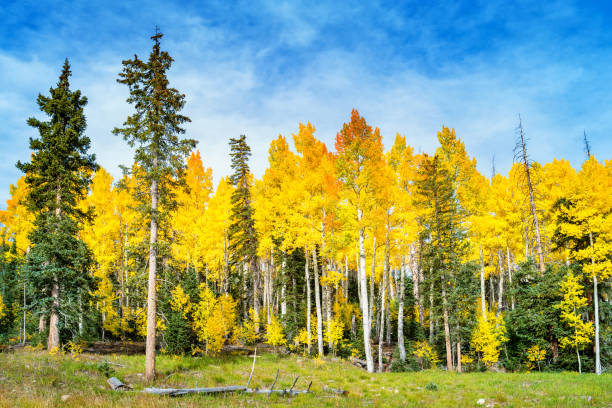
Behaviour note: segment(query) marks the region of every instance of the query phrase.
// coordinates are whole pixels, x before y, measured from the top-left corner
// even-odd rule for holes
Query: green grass
[[[139,391],[149,385],[143,380],[144,356],[108,355],[108,361],[122,366],[112,365],[115,376],[134,387],[134,391],[125,392],[111,391],[98,367],[104,356],[83,354],[76,359],[68,355],[51,356],[42,351],[26,350],[0,354],[0,407],[97,407],[101,406],[138,407],[265,406],[343,406],[355,408],[362,406],[460,406],[475,407],[479,399],[485,399],[485,406],[523,407],[528,406],[560,407],[585,406],[612,407],[612,375],[596,376],[592,374],[562,373],[474,373],[460,374],[434,370],[415,373],[395,373],[369,374],[344,361],[337,360],[324,362],[295,356],[281,356],[266,354],[258,358],[252,387],[270,387],[278,368],[281,372],[275,388],[289,387],[297,375],[301,376],[295,388],[304,389],[311,380],[313,394],[290,397],[232,394],[214,396],[192,395],[174,398],[145,394]],[[157,358],[158,377],[153,385],[159,387],[207,387],[227,385],[245,385],[251,368],[252,359],[245,356],[197,357],[175,357],[162,355]],[[348,390],[348,396],[339,396],[325,391],[324,386]],[[437,390],[426,389],[429,383],[437,384]]]

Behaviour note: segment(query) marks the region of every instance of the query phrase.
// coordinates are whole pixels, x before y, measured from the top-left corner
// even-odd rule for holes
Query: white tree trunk
[[[403,324],[404,320],[403,311],[404,313],[404,300],[405,290],[404,273],[404,269],[406,266],[405,262],[405,258],[406,257],[402,256],[399,279],[398,300],[398,345],[400,356],[400,361],[405,362],[406,358],[406,354],[404,342]]]
[[[368,304],[368,300],[366,276],[366,269],[364,228],[360,226],[358,235],[359,247],[359,275],[361,294],[362,323],[364,339],[364,346],[366,358],[366,366],[368,372],[374,372],[374,365],[371,347],[371,343],[370,339],[371,329],[370,310]],[[361,223],[362,217],[362,210],[358,208],[357,211],[357,217],[358,223]]]
[[[595,371],[597,375],[600,375],[602,371],[601,367],[600,352],[600,341],[599,336],[600,332],[599,317],[598,287],[598,282],[597,275],[594,271],[593,276],[593,295],[594,313],[595,335],[594,343],[595,349]],[[594,251],[594,247],[592,234],[590,231],[589,235],[591,251]],[[594,267],[595,264],[594,257],[591,257],[591,262]]]
[[[445,343],[447,362],[448,371],[453,371],[453,363],[451,345],[450,331],[448,314],[448,310],[446,294],[446,287],[447,283],[444,275],[441,276],[442,286],[443,315],[444,330],[445,332]]]
[[[498,298],[497,311],[496,315],[498,316],[501,314],[503,306],[504,279],[504,272],[502,258],[501,251],[498,251],[498,262],[500,274],[500,276],[498,288]]]
[[[305,246],[304,250],[305,260],[305,274],[306,286],[307,308],[307,323],[308,345],[308,353],[310,356],[311,350],[312,339],[311,326],[311,290],[310,283],[309,260],[309,256],[307,248]]]
[[[487,321],[486,307],[485,290],[485,271],[483,253],[482,246],[480,246],[480,285],[481,307],[481,311],[484,321]]]
[[[324,355],[323,342],[322,312],[321,303],[320,289],[318,268],[317,253],[315,247],[312,252],[313,267],[314,275],[315,302],[317,321],[317,335],[318,355],[322,357]]]

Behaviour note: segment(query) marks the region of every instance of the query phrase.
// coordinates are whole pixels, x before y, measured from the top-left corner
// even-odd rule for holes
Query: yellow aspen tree
[[[220,284],[222,293],[226,294],[229,289],[229,229],[231,222],[231,197],[234,189],[227,177],[223,177],[219,182],[213,196],[211,197],[203,217],[202,223],[205,227],[200,231],[201,235],[201,244],[203,261],[206,266],[208,277]]]
[[[118,245],[120,241],[120,226],[119,219],[116,215],[115,200],[116,194],[113,187],[113,177],[105,170],[100,167],[93,177],[89,196],[80,204],[84,207],[89,207],[93,208],[95,215],[92,223],[86,224],[81,232],[81,237],[91,250],[95,261],[92,273],[99,283],[94,294],[102,319],[102,338],[104,339],[106,330],[115,335],[119,334],[121,328],[120,313],[114,305],[117,298],[117,292],[112,282],[118,277],[118,270],[116,262],[118,253]]]
[[[480,354],[484,364],[489,368],[498,363],[500,352],[503,346],[507,341],[505,323],[502,315],[496,315],[495,312],[488,310],[486,320],[478,314],[477,324],[472,335],[471,344],[475,351]]]
[[[14,240],[18,258],[22,258],[26,255],[30,248],[31,244],[28,236],[33,229],[35,216],[28,209],[25,201],[28,195],[28,188],[25,182],[25,176],[21,176],[18,180],[16,184],[9,187],[10,197],[6,202],[6,210],[0,210],[0,222],[4,227],[2,228],[8,238]],[[27,303],[26,289],[27,285],[25,273],[21,273],[21,277],[23,289],[22,318],[22,327],[20,331],[23,343],[26,343],[27,333]],[[39,332],[44,331],[45,316],[41,314],[39,322]]]
[[[367,370],[373,373],[374,367],[370,337],[371,323],[366,283],[365,235],[366,222],[365,217],[373,206],[376,194],[377,187],[376,181],[382,165],[384,165],[382,139],[378,128],[373,130],[359,114],[357,110],[352,110],[350,122],[343,125],[342,130],[336,135],[337,167],[338,176],[342,183],[344,196],[355,210],[355,218],[358,230],[359,264],[359,274],[360,302],[362,310],[362,321]]]
[[[182,269],[192,267],[197,273],[203,272],[204,266],[203,255],[206,249],[203,245],[204,240],[202,236],[207,227],[205,223],[205,214],[213,188],[212,179],[212,170],[203,166],[200,152],[196,151],[187,158],[185,176],[186,189],[177,189],[176,195],[177,207],[171,214],[171,219],[170,223],[173,229],[175,240],[172,245],[172,252],[173,260],[177,262]]]
[[[560,309],[561,314],[561,318],[571,329],[572,335],[561,338],[560,344],[563,349],[567,347],[575,349],[578,362],[578,370],[581,374],[581,368],[580,349],[591,343],[594,332],[593,326],[593,322],[585,322],[582,318],[582,312],[588,303],[583,293],[583,289],[579,281],[579,278],[570,272],[561,283],[560,289],[563,295],[563,299],[556,307]]]
[[[9,188],[10,197],[6,202],[6,210],[0,210],[0,221],[8,230],[9,236],[16,242],[17,250],[20,255],[24,255],[31,244],[28,237],[29,233],[32,231],[34,218],[33,214],[29,211],[24,201],[27,196],[28,190],[25,180],[25,176],[20,177],[15,185],[11,184]]]
[[[266,325],[266,336],[267,338],[266,343],[274,347],[278,347],[286,344],[287,340],[284,334],[282,325],[274,315],[272,318]]]
[[[609,192],[612,188],[612,178],[609,171],[592,156],[583,165],[578,175],[578,182],[565,203],[559,206],[558,232],[574,247],[570,249],[570,258],[582,264],[583,272],[593,280],[593,302],[595,335],[594,339],[595,347],[595,370],[597,374],[601,374],[599,327],[599,304],[598,281],[608,279],[612,274],[612,218],[611,214],[612,206],[612,196]]]

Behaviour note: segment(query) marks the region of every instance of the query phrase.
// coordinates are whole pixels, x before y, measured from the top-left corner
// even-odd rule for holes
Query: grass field
[[[382,407],[393,406],[493,406],[516,407],[533,406],[556,407],[589,406],[612,407],[612,374],[596,376],[592,374],[562,373],[476,373],[458,374],[435,370],[413,373],[394,373],[370,374],[344,361],[323,361],[298,357],[268,354],[258,357],[252,387],[270,387],[278,368],[281,372],[275,388],[288,388],[297,374],[301,377],[295,388],[304,389],[311,380],[313,393],[292,398],[277,396],[230,394],[213,396],[191,395],[173,398],[146,394],[139,392],[147,386],[141,374],[144,370],[144,356],[82,354],[75,358],[68,355],[51,356],[42,351],[18,350],[13,352],[0,353],[0,407],[91,407],[106,406],[129,407],[264,406],[344,406],[356,408],[362,406]],[[175,357],[160,355],[157,360],[158,377],[154,384],[158,387],[201,387],[229,385],[245,385],[251,369],[252,359],[246,356],[196,357]],[[133,391],[111,391],[106,383],[106,378],[100,365],[106,358],[111,364],[113,375],[134,387]],[[347,396],[340,396],[326,391],[324,387],[339,388],[349,391]],[[431,383],[437,384],[437,391],[426,387]],[[484,404],[477,404],[478,399],[484,399]]]

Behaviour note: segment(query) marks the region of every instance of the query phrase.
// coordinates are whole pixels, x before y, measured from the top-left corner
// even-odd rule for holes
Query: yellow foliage
[[[536,365],[540,371],[540,364],[545,358],[546,354],[546,350],[540,348],[537,344],[530,347],[527,351],[527,360],[526,365],[529,372],[534,369]]]
[[[29,211],[25,202],[28,192],[28,187],[25,181],[25,176],[22,176],[15,185],[10,185],[9,189],[11,198],[6,201],[7,210],[0,210],[0,223],[4,225],[8,230],[9,235],[15,240],[18,251],[21,255],[25,254],[30,244],[28,237],[29,233],[33,229],[34,215]]]
[[[259,338],[259,334],[257,333],[255,329],[259,324],[259,316],[256,315],[254,310],[250,307],[249,312],[250,319],[245,319],[242,324],[236,327],[234,334],[233,341],[237,343],[248,344],[252,344],[256,343]]]
[[[297,336],[295,336],[294,341],[297,345],[303,344],[301,345],[307,346],[309,345],[308,332],[306,328],[301,328]],[[312,339],[311,338],[310,343],[312,343]]]
[[[142,337],[146,337],[147,333],[147,308],[139,308],[135,310],[136,333]],[[165,331],[167,327],[162,319],[157,315],[156,322],[156,329],[159,331]]]
[[[579,349],[590,343],[594,333],[593,322],[587,322],[583,321],[580,311],[587,305],[587,300],[583,294],[583,290],[578,277],[574,276],[573,273],[569,273],[561,283],[561,290],[563,294],[563,300],[556,306],[561,312],[561,318],[572,330],[572,335],[560,339],[560,346],[563,348],[569,347]]]
[[[487,367],[491,367],[498,362],[500,352],[503,344],[507,341],[505,323],[501,314],[497,317],[493,311],[487,311],[487,319],[485,320],[481,314],[478,314],[478,323],[472,335],[471,344],[475,351],[482,354],[482,360]]]
[[[187,314],[192,310],[192,306],[189,295],[185,293],[181,285],[179,284],[171,291],[172,297],[170,303],[171,309],[176,312],[182,312],[183,317],[187,318]]]
[[[326,342],[332,344],[333,348],[336,350],[343,338],[344,330],[344,325],[340,316],[336,315],[330,322],[326,322],[326,327],[324,331],[324,338]]]
[[[320,280],[321,285],[324,286],[328,286],[337,288],[341,283],[341,282],[345,280],[343,273],[336,271],[332,270],[328,270],[326,275],[322,276]]]
[[[0,319],[2,319],[5,315],[6,306],[4,305],[2,296],[0,294]]]
[[[236,303],[230,295],[223,295],[216,299],[214,294],[210,288],[205,284],[200,284],[200,302],[195,306],[193,314],[193,326],[199,340],[205,342],[207,352],[219,353],[226,339],[231,333],[234,328],[236,316]]]
[[[274,346],[278,346],[285,345],[287,341],[283,332],[283,328],[281,324],[273,314],[271,321],[266,324],[266,331],[267,339],[266,343]]]
[[[420,368],[423,369],[427,367],[435,367],[440,360],[439,359],[436,352],[428,342],[424,341],[417,341],[414,346],[414,350],[413,354]]]
[[[79,359],[79,355],[83,352],[83,348],[82,344],[76,343],[72,341],[68,341],[68,342],[64,347],[64,349],[70,352],[72,358],[73,357],[77,362]]]
[[[473,363],[474,359],[468,355],[466,354],[462,354],[461,357],[461,361],[462,365],[467,365]]]

